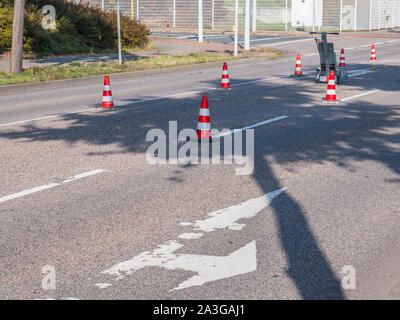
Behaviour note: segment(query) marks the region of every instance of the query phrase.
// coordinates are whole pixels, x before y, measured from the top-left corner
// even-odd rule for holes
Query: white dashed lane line
[[[350,97],[344,98],[339,101],[344,102],[354,99],[367,95],[377,92],[379,90],[373,90],[366,92],[356,95]]]
[[[0,198],[0,203],[1,203],[18,198],[38,192],[56,187],[62,185],[62,184],[71,182],[87,177],[101,173],[107,171],[102,169],[97,169],[91,171],[76,175],[65,180],[60,183],[52,183],[45,185],[40,186],[29,189],[16,193],[10,195],[4,196]]]

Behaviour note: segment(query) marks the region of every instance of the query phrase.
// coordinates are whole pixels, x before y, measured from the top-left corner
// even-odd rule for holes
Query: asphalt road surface
[[[286,50],[286,54],[275,60],[251,59],[228,63],[232,90],[218,90],[221,74],[221,65],[212,64],[133,74],[111,75],[111,83],[116,109],[109,111],[99,109],[104,85],[99,77],[24,86],[4,86],[0,88],[0,254],[0,298],[59,299],[342,299],[366,298],[400,299],[400,219],[400,110],[399,99],[400,79],[400,38],[368,39],[334,37],[336,49],[345,48],[348,80],[336,87],[339,104],[322,104],[327,84],[315,84],[314,75],[319,60],[313,40],[283,44],[275,48]],[[248,175],[236,175],[242,164],[212,164],[175,164],[172,156],[166,164],[150,164],[145,153],[153,142],[145,140],[150,129],[161,129],[169,137],[169,121],[177,121],[178,130],[196,128],[201,98],[206,92],[208,96],[212,128],[233,130],[249,126],[254,128],[254,170]],[[296,53],[301,53],[304,77],[293,78]],[[378,61],[369,62],[372,42],[376,45]],[[187,141],[177,143],[180,149]]]

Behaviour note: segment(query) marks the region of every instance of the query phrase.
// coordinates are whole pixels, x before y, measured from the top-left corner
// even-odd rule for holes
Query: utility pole
[[[10,64],[10,73],[14,74],[18,74],[22,72],[23,64],[23,43],[24,21],[24,12],[25,0],[14,0],[14,13],[13,20],[12,43]]]

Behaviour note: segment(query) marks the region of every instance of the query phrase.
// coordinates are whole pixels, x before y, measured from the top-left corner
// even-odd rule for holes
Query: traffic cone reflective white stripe
[[[105,76],[104,79],[103,99],[102,102],[102,108],[112,108],[114,107],[111,89],[110,81],[109,76]]]
[[[301,76],[302,74],[302,67],[300,54],[297,54],[296,60],[295,75],[297,76]]]
[[[346,67],[344,52],[344,50],[342,47],[341,52],[339,66],[340,67]]]
[[[375,46],[373,43],[371,52],[371,56],[370,60],[377,60],[376,57],[376,53]]]
[[[230,88],[230,82],[228,72],[227,64],[228,63],[224,62],[223,67],[221,83],[221,88]]]
[[[336,98],[336,92],[335,77],[335,73],[332,69],[332,71],[330,71],[330,74],[328,82],[327,90],[326,95],[324,100],[323,98],[323,102],[328,103],[338,103],[337,99]]]
[[[202,98],[201,106],[199,111],[199,115],[197,127],[197,133],[198,139],[211,139],[211,130],[210,117],[208,103],[208,99],[206,95],[205,94]]]

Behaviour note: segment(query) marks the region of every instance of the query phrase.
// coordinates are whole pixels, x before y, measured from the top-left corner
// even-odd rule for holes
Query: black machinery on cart
[[[338,35],[340,33],[328,32],[310,32],[310,34],[321,34],[321,39],[315,38],[320,58],[320,65],[321,66],[317,67],[316,80],[317,83],[322,82],[328,82],[330,73],[330,71],[334,71],[335,75],[335,80],[337,84],[341,84],[339,83],[346,78],[346,76],[341,69],[337,67],[337,61],[333,43],[327,42],[327,34]]]

